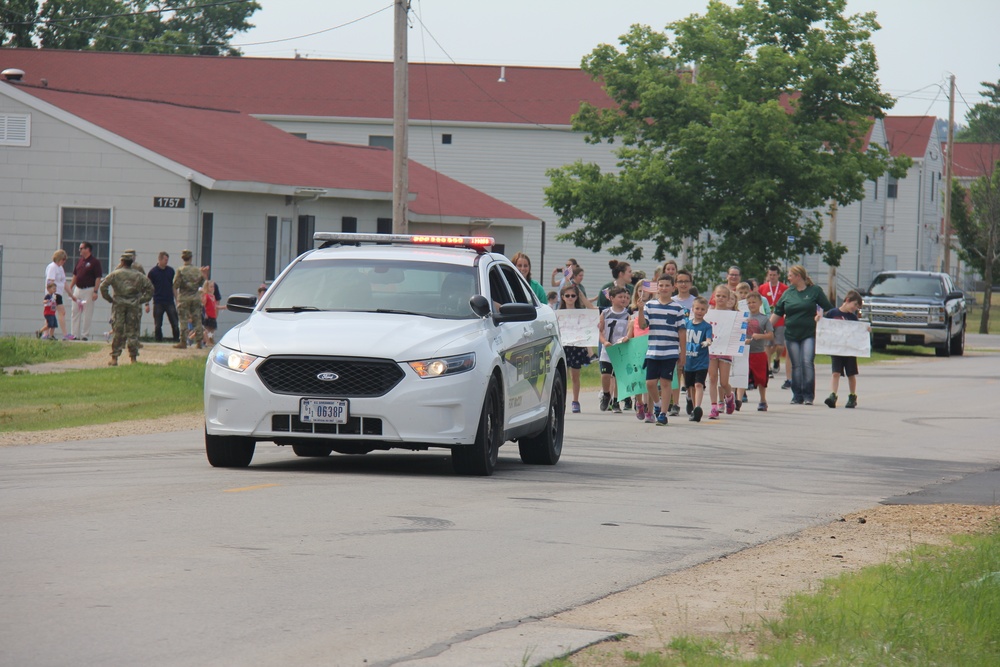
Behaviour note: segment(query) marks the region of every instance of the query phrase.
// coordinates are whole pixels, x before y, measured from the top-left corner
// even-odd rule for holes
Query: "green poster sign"
[[[621,401],[626,397],[644,393],[646,388],[645,370],[643,366],[648,346],[648,335],[631,338],[628,342],[614,345],[605,348],[612,363],[617,381],[617,395]]]

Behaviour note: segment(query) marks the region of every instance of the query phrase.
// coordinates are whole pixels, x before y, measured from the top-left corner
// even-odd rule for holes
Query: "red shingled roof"
[[[894,158],[904,154],[912,158],[923,158],[932,139],[936,141],[935,130],[936,117],[928,116],[887,116],[884,120],[885,130],[890,152]]]
[[[1000,158],[1000,143],[953,143],[952,147],[953,153],[953,175],[957,178],[977,178],[984,175],[991,176]],[[942,152],[945,152],[946,144],[942,144]]]
[[[387,193],[392,193],[392,152],[385,149],[351,145],[311,142],[300,139],[244,113],[203,109],[90,94],[70,93],[47,88],[34,88],[18,84],[18,88],[29,94],[214,180]],[[408,206],[413,213],[428,216],[482,217],[500,219],[535,220],[533,216],[415,162],[409,161],[410,191],[418,195]]]
[[[102,93],[256,114],[392,118],[392,62],[387,62],[113,53],[13,48],[0,50],[0,69],[15,67],[25,71],[24,83],[40,85],[44,78],[49,87]],[[583,100],[598,106],[610,106],[610,101],[599,85],[580,69],[505,66],[503,82],[499,82],[501,66],[410,63],[410,119],[423,120],[556,125],[567,125]]]

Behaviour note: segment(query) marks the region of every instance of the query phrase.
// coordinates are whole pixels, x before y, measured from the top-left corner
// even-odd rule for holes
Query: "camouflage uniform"
[[[199,291],[205,280],[199,268],[189,264],[190,259],[189,250],[181,254],[185,264],[176,271],[173,285],[178,294],[177,308],[181,331],[180,342],[174,347],[183,348],[187,347],[187,323],[193,323],[195,339],[198,348],[202,348],[202,341],[204,333],[202,322],[202,303]]]
[[[135,249],[127,249],[122,252],[120,261],[116,269],[130,268],[125,266],[124,257],[127,255],[131,256],[132,260],[131,270],[139,272],[146,276],[144,268],[141,264],[135,261],[136,253]],[[136,305],[137,320],[140,333],[141,327],[142,305]],[[113,336],[114,332],[114,323],[113,318],[109,323],[112,329],[109,335]],[[142,347],[141,342],[138,347]]]
[[[126,265],[109,273],[101,283],[100,290],[102,297],[112,303],[112,318],[113,336],[111,342],[112,349],[110,365],[116,365],[123,347],[127,345],[131,360],[135,362],[138,355],[139,345],[139,313],[142,305],[151,300],[153,295],[153,285],[145,275],[131,269],[131,256],[123,255],[123,259],[128,258]]]

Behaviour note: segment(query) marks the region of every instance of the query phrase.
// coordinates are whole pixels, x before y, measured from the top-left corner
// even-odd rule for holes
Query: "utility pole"
[[[953,147],[955,88],[955,75],[951,74],[950,79],[949,116],[947,134],[947,152],[945,158],[945,168],[946,172],[945,181],[944,206],[944,246],[943,273],[950,273],[951,214],[951,204],[953,169]]]
[[[394,50],[393,133],[393,234],[404,234],[408,232],[407,206],[408,184],[408,167],[407,163],[408,143],[408,64],[407,17],[409,6],[409,0],[395,0],[394,27]]]

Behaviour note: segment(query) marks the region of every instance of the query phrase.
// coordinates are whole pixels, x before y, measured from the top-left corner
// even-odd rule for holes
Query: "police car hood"
[[[484,335],[484,321],[479,319],[442,319],[411,315],[383,313],[322,312],[272,313],[257,311],[241,325],[229,331],[220,342],[223,346],[260,357],[287,355],[355,356],[409,361],[434,356],[468,351],[472,345],[466,338]]]

